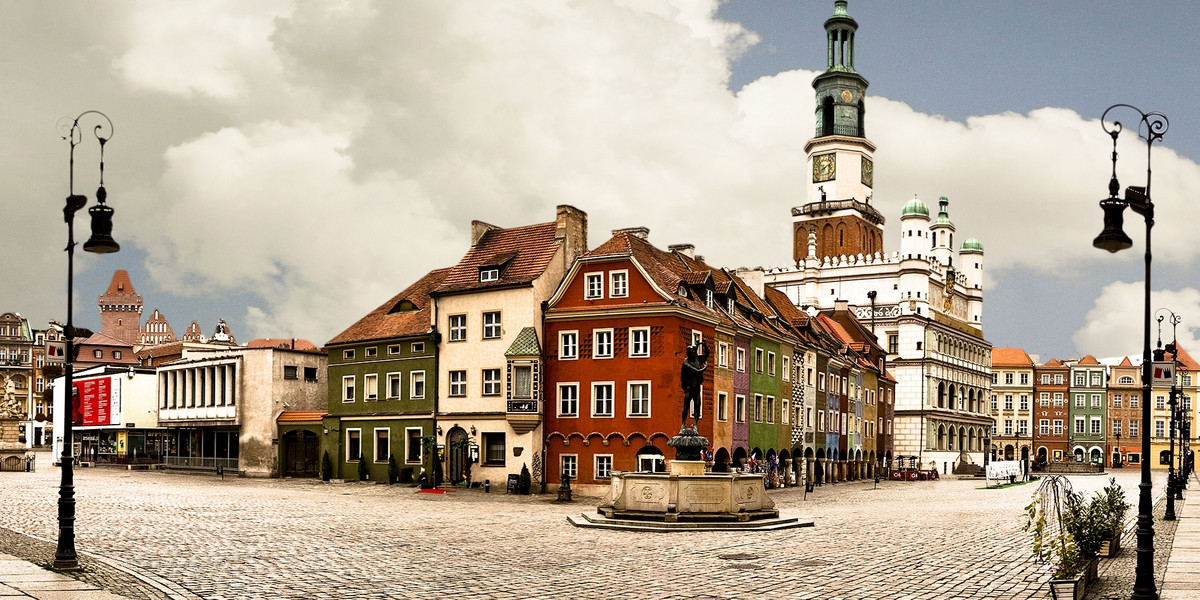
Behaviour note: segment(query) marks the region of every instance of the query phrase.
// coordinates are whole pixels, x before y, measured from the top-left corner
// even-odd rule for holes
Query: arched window
[[[832,96],[828,96],[822,101],[821,118],[821,131],[820,135],[825,136],[833,135],[834,131],[834,102]]]

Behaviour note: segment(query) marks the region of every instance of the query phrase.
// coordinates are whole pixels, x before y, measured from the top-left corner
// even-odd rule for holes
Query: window
[[[1020,385],[1029,385],[1030,377],[1029,373],[1020,373],[1019,378]]]
[[[298,379],[298,367],[293,365],[285,365],[283,369],[284,377],[286,379]]]
[[[736,353],[736,370],[739,372],[745,372],[745,361],[746,357],[744,348],[737,348]]]
[[[316,382],[318,379],[317,367],[304,367],[304,377],[305,381]]]
[[[1102,384],[1102,374],[1098,372],[1092,372],[1090,378],[1090,382],[1091,387],[1100,387]]]
[[[343,350],[343,360],[351,360],[355,358],[355,352],[353,349]]]
[[[348,462],[354,462],[362,459],[361,448],[361,429],[347,429],[347,453],[346,458]]]
[[[355,377],[352,375],[348,376],[344,376],[342,380],[342,396],[343,402],[353,402],[355,399]]]
[[[488,282],[497,281],[499,278],[499,267],[490,266],[492,267],[481,267],[479,273],[479,282]]]
[[[1064,431],[1064,427],[1063,420],[1059,419],[1055,419],[1053,422],[1054,432],[1055,437],[1061,437]]]
[[[1047,392],[1041,392],[1039,398],[1039,402],[1040,406],[1044,407],[1048,407],[1050,403],[1050,394]]]
[[[593,330],[593,358],[613,358],[613,329]]]
[[[1158,438],[1165,437],[1165,422],[1162,420],[1156,420],[1155,423],[1154,436]]]
[[[1129,404],[1130,408],[1139,408],[1139,396],[1136,394],[1130,394],[1129,400]]]
[[[579,386],[578,383],[563,383],[558,385],[558,417],[578,417]]]
[[[410,373],[410,399],[423,399],[425,396],[425,371],[414,371]]]
[[[1076,417],[1074,421],[1074,433],[1079,434],[1085,434],[1085,419],[1082,417]]]
[[[482,374],[482,394],[485,396],[498,396],[501,392],[501,382],[500,369],[483,369]]]
[[[532,365],[514,365],[512,368],[512,398],[527,399],[532,398]]]
[[[387,399],[398,399],[401,397],[402,383],[402,377],[401,373],[387,373]]]
[[[648,357],[650,354],[650,328],[630,328],[630,357]]]
[[[483,312],[483,339],[497,339],[501,337],[501,314],[499,311]]]
[[[376,347],[366,347],[365,350],[365,357],[376,357],[378,348]]]
[[[614,298],[628,297],[628,272],[624,270],[610,272],[610,296]]]
[[[1165,407],[1165,397],[1161,395],[1155,396],[1155,408],[1162,411]]]
[[[766,396],[765,413],[765,421],[772,424],[775,420],[775,396]]]
[[[1005,381],[1005,385],[1014,385],[1014,373],[1008,372],[1004,374]]]
[[[745,398],[743,395],[735,395],[735,421],[739,423],[743,423],[746,421]]]
[[[762,373],[764,365],[764,353],[762,349],[755,349],[755,373]]]
[[[1129,427],[1129,437],[1137,437],[1138,435],[1139,424],[1138,420],[1130,420]]]
[[[99,359],[103,358],[103,355],[101,350],[97,349],[93,351],[93,354],[94,358]]]
[[[1074,377],[1074,383],[1075,387],[1082,387],[1086,385],[1086,373],[1076,373]]]
[[[611,455],[595,455],[595,467],[596,479],[608,479],[611,477],[613,456]]]
[[[767,357],[767,367],[768,375],[773,376],[776,374],[776,354],[773,352],[768,352]]]
[[[1062,407],[1064,404],[1064,397],[1063,393],[1059,392],[1055,392],[1053,397],[1054,399],[1054,407]]]
[[[998,401],[997,396],[993,394],[990,398],[990,408],[993,412],[998,410]]]
[[[1063,385],[1064,381],[1064,375],[1060,373],[1053,375],[1054,385]]]
[[[1039,435],[1045,436],[1049,435],[1049,419],[1040,419],[1039,422]]]
[[[410,346],[410,352],[413,354],[422,354],[425,350],[425,342],[413,342]]]
[[[559,359],[566,360],[574,360],[578,358],[578,331],[564,331],[559,333]]]
[[[603,282],[603,273],[589,273],[585,275],[585,299],[598,299],[603,298],[603,291],[604,287]]]
[[[400,354],[400,345],[398,344],[387,345],[387,351],[389,355],[396,355]]]
[[[1007,418],[1004,423],[1004,435],[1009,436],[1013,435],[1013,421]]]
[[[1182,386],[1188,387],[1192,386],[1192,374],[1183,374],[1182,377]]]
[[[728,415],[728,405],[727,407],[728,399],[727,392],[717,392],[717,419],[720,421],[727,421]]]
[[[820,372],[818,378],[818,389],[821,391],[825,391],[826,373],[824,372]]]
[[[1080,408],[1085,407],[1085,395],[1081,394],[1074,394],[1074,407]]]
[[[120,360],[122,356],[122,352],[118,350],[114,350],[112,354],[113,354],[113,359],[116,360]],[[22,360],[24,360],[24,355],[22,355]]]
[[[898,354],[899,344],[899,338],[898,334],[887,334],[888,354]]]
[[[506,452],[506,436],[504,432],[486,432],[482,434],[484,449],[484,462],[485,466],[502,466],[505,464]]]
[[[1013,396],[1010,394],[1006,394],[1005,399],[1004,406],[1005,410],[1013,410]]]
[[[1090,428],[1089,433],[1092,435],[1100,435],[1102,432],[1102,423],[1100,417],[1092,417],[1090,420]]]
[[[374,461],[377,463],[387,463],[390,457],[389,429],[385,428],[375,428],[375,446]]]
[[[702,332],[693,329],[691,332],[691,345],[698,347],[703,343],[703,336]]]
[[[374,373],[364,374],[364,400],[369,401],[373,401],[378,399],[378,375]]]
[[[782,358],[782,377],[784,381],[791,381],[791,364],[790,357],[785,354]]]
[[[592,388],[592,417],[613,417],[613,407],[614,385],[611,381],[603,383],[593,383]]]
[[[562,477],[568,477],[572,480],[577,479],[577,455],[567,455],[565,454],[560,456],[560,469]]]
[[[789,423],[789,403],[787,399],[783,397],[782,401],[781,420],[782,423],[787,424]]]
[[[405,463],[420,463],[422,458],[422,430],[419,428],[406,428],[406,438]]]
[[[1113,437],[1122,435],[1122,420],[1114,420],[1112,423],[1112,433]]]
[[[728,367],[728,352],[729,348],[728,344],[724,342],[720,342],[718,345],[718,367]]]
[[[1041,377],[1041,383],[1044,385],[1049,385],[1051,381],[1051,377],[1050,374],[1042,374]]]
[[[466,315],[451,315],[448,317],[449,321],[449,342],[465,341],[467,337]]]
[[[762,422],[763,416],[763,396],[760,394],[754,394],[754,400],[752,408],[752,420],[755,422]]]
[[[1115,394],[1113,397],[1113,408],[1121,408],[1122,406],[1123,397],[1122,394]]]
[[[449,396],[454,397],[462,397],[466,395],[466,390],[467,372],[464,370],[455,370],[449,372]]]
[[[650,381],[644,381],[642,382],[628,382],[628,404],[627,409],[629,417],[650,417]]]
[[[1023,394],[1019,396],[1019,409],[1024,411],[1029,409],[1029,399],[1028,395]]]

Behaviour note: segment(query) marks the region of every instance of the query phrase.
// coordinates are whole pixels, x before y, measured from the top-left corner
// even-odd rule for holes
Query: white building
[[[887,368],[897,381],[895,423],[893,446],[895,456],[917,456],[925,469],[933,463],[942,471],[962,460],[982,464],[992,422],[985,399],[989,397],[991,346],[982,333],[983,275],[983,246],[971,237],[955,249],[955,225],[949,220],[949,199],[941,197],[936,220],[924,203],[915,197],[905,205],[900,216],[900,249],[887,254],[883,247],[885,217],[872,205],[874,144],[866,138],[864,116],[867,81],[854,70],[854,34],[858,24],[846,13],[846,0],[835,1],[835,14],[824,23],[827,35],[827,70],[812,81],[816,94],[816,135],[806,143],[808,179],[805,205],[792,209],[793,266],[768,270],[767,283],[787,294],[796,306],[829,310],[841,299],[850,302],[860,320],[872,322],[881,345],[888,351]]]

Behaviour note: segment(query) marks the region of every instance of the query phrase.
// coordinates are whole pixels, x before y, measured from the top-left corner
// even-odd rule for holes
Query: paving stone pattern
[[[854,482],[823,486],[807,496],[797,488],[769,492],[783,515],[814,519],[815,527],[762,533],[716,532],[633,533],[573,528],[565,516],[595,509],[597,498],[578,497],[575,503],[559,504],[550,496],[513,496],[474,489],[439,495],[418,493],[411,487],[322,482],[308,479],[246,479],[199,474],[90,468],[76,470],[77,544],[85,569],[80,578],[130,598],[231,599],[284,598],[596,598],[631,597],[679,600],[725,600],[745,598],[843,599],[1046,598],[1049,569],[1032,561],[1022,511],[1036,487],[1031,484],[984,490],[980,481],[948,478],[932,482]],[[0,550],[44,565],[53,557],[54,544],[29,539],[55,540],[59,468],[44,466],[35,473],[0,473]],[[1132,588],[1132,571],[1117,564],[1134,556],[1130,542],[1121,559],[1102,567],[1102,580],[1089,595]],[[1156,522],[1156,557],[1165,559],[1171,530]],[[1077,489],[1089,492],[1104,486],[1107,477],[1071,477]],[[1116,475],[1132,501],[1136,501],[1137,472],[1129,471]],[[37,464],[51,464],[44,453]]]

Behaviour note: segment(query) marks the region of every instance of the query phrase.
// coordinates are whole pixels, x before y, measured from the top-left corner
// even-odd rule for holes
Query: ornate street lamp
[[[1175,469],[1175,433],[1179,422],[1178,409],[1179,404],[1175,370],[1178,366],[1176,358],[1177,338],[1173,337],[1173,341],[1167,345],[1167,351],[1171,353],[1173,366],[1171,373],[1172,380],[1169,395],[1169,413],[1170,417],[1169,428],[1168,477],[1166,493],[1167,504],[1163,520],[1176,520],[1175,503],[1177,496],[1182,496],[1179,492],[1179,477]],[[1170,314],[1170,321],[1174,331],[1182,318],[1167,308],[1161,308],[1156,311],[1157,321],[1159,325],[1157,347],[1154,353],[1155,361],[1160,362],[1165,361],[1165,353],[1162,348],[1161,333],[1161,328],[1165,315],[1158,314],[1164,311]]]
[[[1099,202],[1104,212],[1104,230],[1092,243],[1095,247],[1114,252],[1131,247],[1133,242],[1123,231],[1123,212],[1126,207],[1143,216],[1146,228],[1144,299],[1144,323],[1142,377],[1142,454],[1137,523],[1137,558],[1132,600],[1156,600],[1158,596],[1154,579],[1153,519],[1152,486],[1150,465],[1151,441],[1148,425],[1150,421],[1151,369],[1150,325],[1151,321],[1151,235],[1154,213],[1151,197],[1151,149],[1155,141],[1160,141],[1170,125],[1167,116],[1157,112],[1145,113],[1129,104],[1117,104],[1106,109],[1101,118],[1101,126],[1113,139],[1113,171],[1109,186],[1109,197]],[[1105,121],[1107,114],[1118,107],[1132,109],[1140,118],[1137,130],[1140,138],[1144,128],[1147,147],[1147,174],[1145,187],[1127,186],[1124,199],[1117,197],[1120,187],[1116,174],[1117,151],[1116,144],[1123,127],[1119,121],[1114,121],[1111,129]]]
[[[96,253],[111,253],[119,251],[119,245],[111,238],[113,209],[106,205],[107,193],[103,183],[105,143],[113,136],[113,125],[107,116],[97,111],[86,111],[71,121],[63,137],[70,145],[69,176],[69,192],[63,212],[68,231],[68,241],[66,249],[68,260],[66,340],[66,354],[64,362],[63,419],[60,493],[58,503],[58,541],[53,564],[54,570],[79,570],[74,534],[75,508],[73,477],[73,428],[76,411],[80,409],[76,404],[76,394],[73,383],[74,336],[73,319],[73,286],[74,214],[87,205],[87,196],[74,193],[74,149],[83,140],[83,130],[80,121],[86,117],[99,118],[93,130],[100,146],[100,182],[96,194],[97,204],[89,209],[92,221],[92,236],[83,246],[85,251]]]

